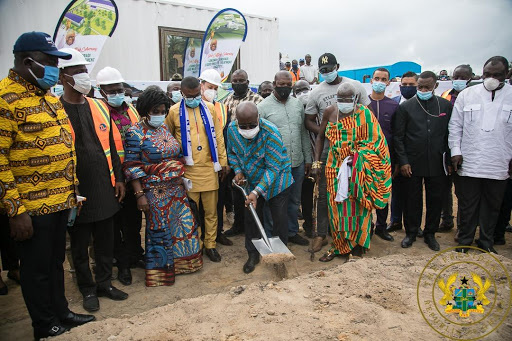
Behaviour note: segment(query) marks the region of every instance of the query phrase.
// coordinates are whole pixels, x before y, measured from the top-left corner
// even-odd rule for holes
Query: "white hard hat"
[[[73,66],[86,65],[90,64],[80,52],[73,48],[63,48],[58,51],[70,54],[71,54],[71,58],[67,60],[61,59],[59,59],[59,63],[57,67],[62,68]]]
[[[213,69],[210,69],[203,71],[200,76],[199,79],[207,82],[217,86],[221,86],[221,77],[218,71],[217,71]]]
[[[123,80],[121,73],[116,69],[108,66],[98,72],[96,78],[96,84],[99,85],[104,85],[120,83],[124,82],[124,78]]]

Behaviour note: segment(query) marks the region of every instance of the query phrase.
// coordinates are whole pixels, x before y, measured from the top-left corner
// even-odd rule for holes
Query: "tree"
[[[100,18],[98,17],[96,17],[95,22],[96,26],[100,26]]]
[[[106,30],[106,22],[104,19],[101,24],[102,29],[105,30]]]
[[[87,26],[84,30],[83,36],[84,35],[90,35],[91,33],[91,28]]]
[[[112,20],[112,13],[110,10],[108,13],[108,19]]]

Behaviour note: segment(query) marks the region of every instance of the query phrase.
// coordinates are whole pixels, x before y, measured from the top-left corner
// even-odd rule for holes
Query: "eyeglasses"
[[[350,103],[354,102],[355,98],[355,96],[350,96],[352,97],[338,97],[337,100],[338,103]]]
[[[259,125],[256,123],[250,123],[246,124],[238,124],[238,127],[243,130],[247,130],[256,128]]]

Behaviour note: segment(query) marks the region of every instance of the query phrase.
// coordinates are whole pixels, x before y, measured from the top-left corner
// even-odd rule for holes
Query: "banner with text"
[[[89,72],[91,72],[100,55],[103,46],[107,38],[111,37],[115,30],[118,21],[119,15],[117,6],[113,0],[73,0],[66,8],[60,18],[56,28],[53,38],[57,48],[74,48],[83,54],[86,60],[91,63],[87,67]]]
[[[186,47],[184,58],[184,63],[183,76],[185,77],[190,76],[198,78],[199,76],[200,55],[201,49],[201,40],[196,38],[187,38]]]
[[[221,76],[222,82],[226,81],[228,77],[234,62],[238,54],[241,44],[245,40],[247,33],[247,23],[245,17],[237,9],[228,8],[222,10],[214,16],[207,29],[204,36],[201,55],[200,72],[209,69],[214,69],[218,71]]]

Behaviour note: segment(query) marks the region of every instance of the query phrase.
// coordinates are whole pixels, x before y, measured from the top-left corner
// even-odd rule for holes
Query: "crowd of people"
[[[97,72],[96,83],[102,98],[94,98],[85,57],[74,49],[57,49],[50,36],[39,31],[22,34],[14,44],[14,66],[0,83],[0,159],[1,257],[9,278],[20,282],[36,339],[61,334],[71,328],[94,320],[95,316],[71,312],[64,294],[64,259],[68,232],[76,281],[83,298],[83,308],[91,313],[100,310],[99,297],[125,301],[129,295],[112,285],[112,267],[118,266],[117,280],[124,285],[132,284],[131,267],[144,266],[146,287],[173,285],[176,275],[195,272],[203,268],[203,254],[213,262],[223,261],[216,244],[233,245],[229,237],[244,234],[248,256],[242,271],[252,273],[261,259],[251,240],[262,237],[248,208],[252,204],[268,236],[278,236],[284,244],[296,243],[316,253],[333,241],[319,261],[328,262],[339,256],[361,256],[369,249],[373,235],[392,243],[390,232],[406,228],[401,247],[411,247],[420,236],[432,251],[440,250],[435,233],[454,229],[452,184],[458,200],[456,243],[458,252],[468,252],[479,225],[480,231],[476,244],[485,251],[495,253],[494,244],[504,244],[512,203],[512,87],[504,81],[510,76],[508,60],[496,55],[483,64],[483,82],[469,87],[473,72],[469,64],[456,67],[451,78],[454,87],[439,96],[434,94],[439,77],[431,71],[401,74],[401,97],[396,101],[384,95],[391,78],[389,70],[380,67],[373,72],[369,96],[360,82],[338,75],[339,63],[332,53],[324,53],[313,66],[310,55],[282,67],[271,81],[261,82],[257,94],[250,89],[248,73],[240,69],[231,74],[232,93],[221,103],[216,100],[222,76],[215,70],[204,70],[199,78],[187,77],[170,81],[166,91],[151,85],[138,97],[135,108],[127,98],[122,73],[110,66]],[[64,91],[58,98],[48,90],[60,81]],[[426,220],[422,229],[423,186],[426,192]],[[247,188],[247,196],[232,187],[232,182]],[[143,249],[140,230],[145,217],[145,240]],[[229,229],[224,228],[224,211],[231,220]],[[299,214],[303,219],[304,238],[299,232]],[[318,190],[317,206],[312,205],[316,185]],[[8,294],[6,285],[1,281],[0,294]],[[94,272],[89,261],[94,256]]]

